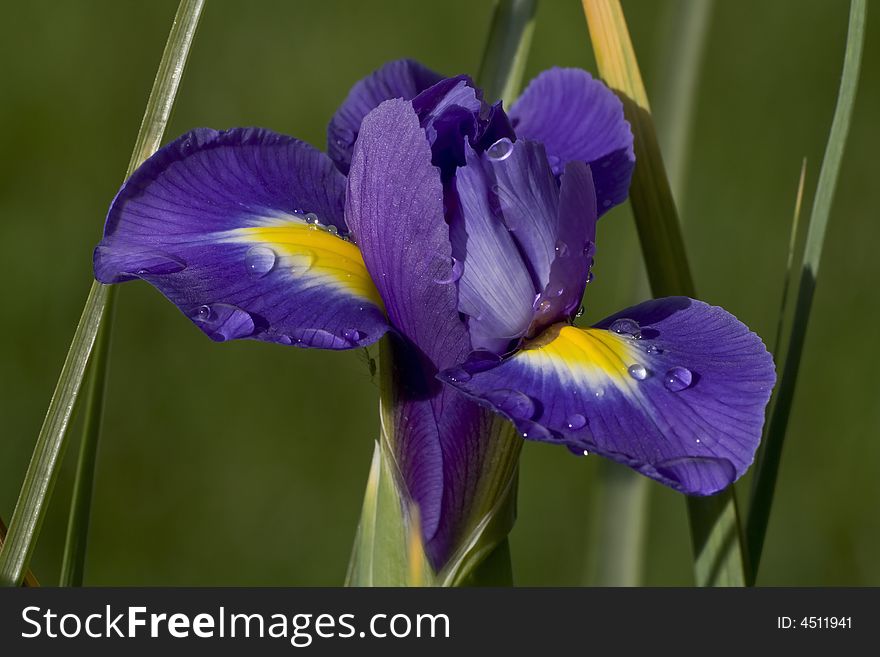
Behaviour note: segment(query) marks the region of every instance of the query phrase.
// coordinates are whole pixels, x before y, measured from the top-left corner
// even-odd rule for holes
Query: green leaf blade
[[[851,0],[848,30],[841,80],[831,128],[820,172],[814,204],[809,218],[800,274],[796,281],[788,281],[789,285],[796,286],[793,315],[789,329],[781,333],[788,341],[780,341],[780,352],[784,354],[780,376],[765,433],[762,452],[756,468],[746,532],[750,558],[753,565],[751,582],[756,578],[761,559],[774,495],[776,482],[803,352],[826,232],[831,213],[833,200],[852,117],[858,85],[865,35],[867,4],[865,0]]]
[[[93,281],[36,444],[10,524],[7,539],[0,551],[0,585],[17,586],[22,582],[37,540],[66,446],[67,429],[80,392],[99,329],[112,308],[112,291],[106,286]],[[181,0],[160,64],[132,155],[126,177],[159,146],[174,103],[187,58],[204,4],[204,0]]]

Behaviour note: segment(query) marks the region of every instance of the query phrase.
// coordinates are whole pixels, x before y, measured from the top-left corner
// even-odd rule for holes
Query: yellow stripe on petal
[[[273,219],[265,225],[236,229],[230,237],[236,241],[257,244],[271,248],[279,255],[294,274],[307,276],[316,279],[317,284],[329,284],[340,290],[368,301],[383,309],[382,300],[366,268],[361,252],[355,244],[348,242],[320,227],[308,224],[295,218]]]
[[[554,325],[535,340],[525,345],[524,349],[516,358],[532,367],[545,371],[552,368],[560,373],[567,373],[567,378],[574,379],[573,383],[586,386],[600,395],[609,382],[624,392],[633,392],[635,382],[629,371],[631,366],[640,364],[644,359],[642,354],[628,337],[603,329],[582,329],[567,325]]]

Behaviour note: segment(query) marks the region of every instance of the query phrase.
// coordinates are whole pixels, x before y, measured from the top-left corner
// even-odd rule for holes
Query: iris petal
[[[305,346],[340,349],[366,345],[378,339],[387,329],[380,298],[356,246],[332,233],[344,232],[343,211],[344,180],[326,156],[300,141],[260,129],[240,129],[224,132],[202,129],[181,136],[148,159],[121,188],[109,210],[104,236],[94,255],[95,277],[104,284],[142,278],[160,290],[213,340],[248,338]]]
[[[403,59],[389,62],[373,73],[355,84],[344,101],[335,113],[328,126],[328,154],[341,172],[348,174],[353,148],[365,116],[383,101],[398,98],[410,100],[429,87],[440,81],[443,77],[414,60]]]
[[[753,460],[760,438],[766,406],[775,380],[773,361],[759,338],[725,310],[679,296],[651,301],[621,312],[588,330],[560,324],[494,369],[475,373],[466,381],[457,381],[454,385],[511,418],[526,437],[562,444],[578,453],[595,453],[619,462],[683,493],[698,495],[714,494],[743,474]],[[533,404],[505,408],[492,400],[497,390],[513,390],[531,400]]]
[[[518,137],[541,141],[545,146],[555,174],[562,174],[568,161],[583,161],[591,165],[598,201],[599,215],[626,199],[635,159],[631,129],[624,117],[622,102],[601,82],[593,79],[585,70],[571,68],[553,68],[543,72],[533,79],[508,113]]]
[[[462,264],[462,273],[459,283],[459,310],[469,316],[468,326],[474,348],[503,353],[510,342],[522,336],[530,325],[533,313],[532,307],[536,291],[527,265],[514,238],[498,211],[498,198],[493,190],[494,178],[490,162],[466,145],[467,165],[456,173],[455,183],[460,207],[452,226],[453,251]]]

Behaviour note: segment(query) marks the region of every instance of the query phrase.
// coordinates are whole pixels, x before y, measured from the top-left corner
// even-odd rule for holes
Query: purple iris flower
[[[298,140],[262,129],[193,130],[158,151],[123,185],[112,204],[94,262],[96,279],[107,284],[138,278],[153,284],[210,337],[219,341],[242,338],[329,349],[363,348],[389,333],[391,403],[382,413],[407,492],[418,506],[427,555],[439,569],[475,522],[482,483],[499,455],[498,414],[511,420],[522,436],[608,457],[685,494],[704,495],[718,492],[744,473],[754,457],[775,375],[773,363],[759,337],[726,311],[689,298],[656,299],[627,309],[588,329],[572,326],[592,267],[597,217],[626,198],[634,161],[631,132],[617,97],[581,69],[551,69],[537,76],[509,111],[487,102],[467,76],[445,78],[412,61],[395,61],[356,84],[328,126],[328,155]]]

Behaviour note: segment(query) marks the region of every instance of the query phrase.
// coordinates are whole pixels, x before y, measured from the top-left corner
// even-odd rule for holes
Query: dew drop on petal
[[[585,257],[592,257],[595,253],[595,243],[592,241],[588,241],[584,247],[582,252]]]
[[[526,420],[532,417],[535,412],[535,406],[533,401],[525,394],[515,390],[509,389],[499,389],[486,394],[486,400],[488,401],[500,411],[516,419],[522,420]]]
[[[591,283],[594,279],[594,274],[591,269],[587,274],[586,282],[587,284]]]
[[[338,229],[335,225],[331,224],[327,226],[327,232],[333,235],[339,236],[339,233]]]
[[[449,276],[441,276],[434,281],[439,284],[450,284],[459,280],[463,273],[463,263],[454,257],[451,257],[451,268]]]
[[[270,272],[275,265],[276,259],[276,254],[272,249],[264,246],[253,246],[245,253],[245,263],[248,274],[256,278],[261,278]]]
[[[530,440],[552,440],[554,437],[553,433],[545,427],[535,422],[524,420],[518,423],[519,428],[523,437]]]
[[[465,383],[471,380],[472,376],[469,372],[461,367],[456,367],[442,373],[452,383]]]
[[[206,305],[203,305],[198,307],[193,315],[193,319],[200,322],[206,322],[212,320],[213,313],[210,306]]]
[[[636,339],[641,338],[641,330],[639,324],[634,320],[626,318],[622,318],[613,321],[609,327],[609,330],[618,334],[627,336]]]
[[[566,422],[567,429],[576,430],[583,428],[587,423],[585,416],[579,413],[575,413],[568,416]]]
[[[309,271],[314,263],[315,255],[311,251],[303,250],[285,258],[285,262],[289,263],[290,269],[293,274],[303,274]]]
[[[320,222],[318,215],[314,213],[308,213],[303,216],[307,224],[317,226]]]
[[[549,283],[544,291],[544,297],[561,297],[565,290],[564,286],[557,283]]]
[[[599,388],[601,389],[596,390],[595,395],[596,398],[600,398],[604,397],[605,391],[604,393],[604,389],[603,389]]]
[[[584,306],[580,306],[577,311],[575,315],[576,318],[579,318],[583,316],[585,312],[585,310]]]
[[[547,299],[541,299],[535,306],[534,308],[537,313],[545,313],[549,311],[552,307],[552,302]]]
[[[628,366],[628,372],[631,377],[637,380],[642,380],[646,379],[648,374],[646,368],[640,364],[636,363]]]
[[[364,333],[356,329],[349,328],[342,331],[343,337],[353,343],[357,343],[365,337]]]
[[[557,257],[565,257],[569,255],[569,248],[567,244],[562,240],[558,240],[555,244],[555,253]]]
[[[508,158],[511,154],[513,150],[513,144],[510,139],[505,137],[498,140],[491,145],[486,151],[487,158],[497,161],[502,161]]]
[[[653,355],[662,354],[663,350],[654,344],[652,344],[645,348],[646,353]]]
[[[693,378],[692,372],[688,369],[680,366],[675,366],[667,371],[664,380],[664,386],[669,390],[673,392],[678,392],[687,388],[691,385]]]

